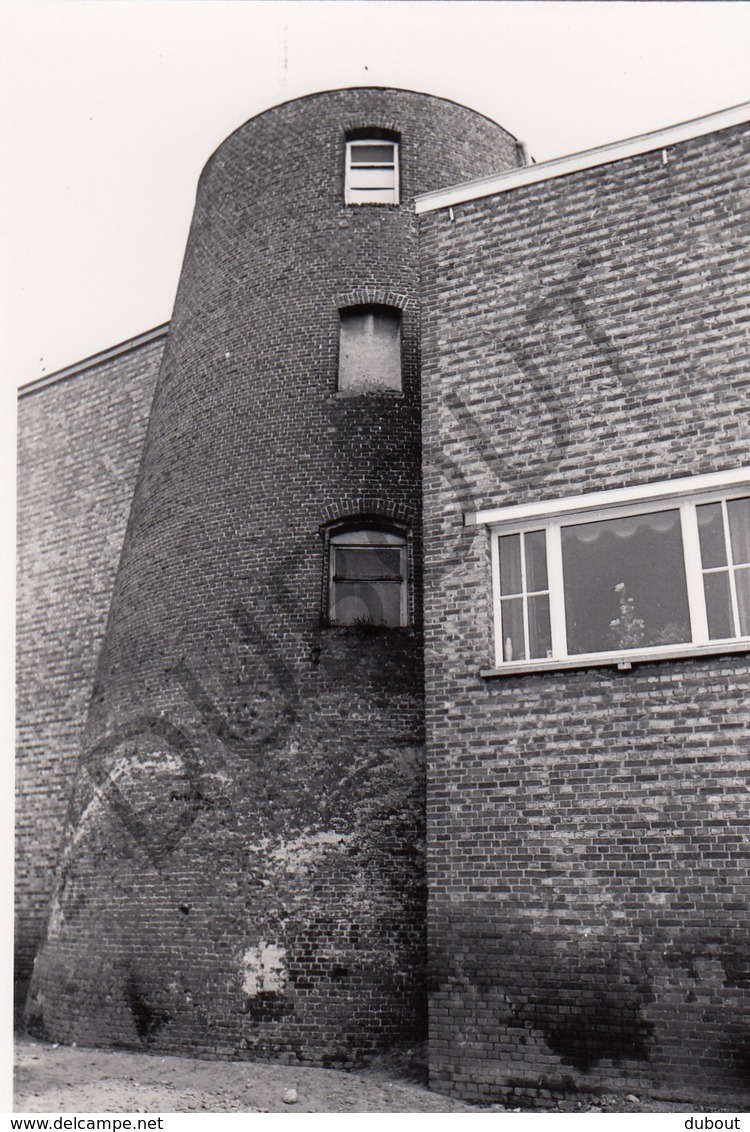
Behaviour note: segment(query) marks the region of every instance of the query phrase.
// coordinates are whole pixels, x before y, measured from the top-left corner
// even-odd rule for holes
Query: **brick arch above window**
[[[340,312],[350,307],[375,305],[393,307],[400,310],[413,309],[418,305],[416,301],[405,294],[380,286],[372,284],[365,284],[356,289],[347,292],[337,293],[334,297],[334,305]]]
[[[379,520],[389,521],[407,528],[412,527],[417,517],[415,506],[402,502],[396,502],[378,497],[364,496],[349,497],[328,505],[324,511],[324,520],[320,526],[320,534],[326,534],[331,528],[344,522],[353,524],[375,522]]]
[[[398,142],[401,138],[401,132],[400,125],[393,119],[379,119],[375,121],[369,117],[353,119],[343,124],[343,130],[346,140],[359,140],[372,137],[377,139]]]

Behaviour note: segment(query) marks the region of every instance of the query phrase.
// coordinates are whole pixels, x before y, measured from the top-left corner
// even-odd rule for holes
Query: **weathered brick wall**
[[[21,393],[18,410],[17,749],[16,848],[16,976],[22,997],[44,929],[81,738],[143,442],[151,399],[164,345],[163,334],[88,363]]]
[[[428,861],[432,1071],[434,1084],[468,1097],[548,1098],[555,1090],[614,1088],[684,1097],[694,1090],[739,1093],[750,1085],[747,773],[750,730],[746,655],[635,666],[631,671],[599,668],[483,679],[477,673],[493,664],[488,533],[484,528],[461,528],[462,510],[567,496],[745,465],[750,434],[748,131],[733,128],[657,152],[455,206],[422,217],[426,671],[428,760]]]
[[[373,1048],[420,1033],[424,1023],[423,698],[420,580],[420,436],[417,231],[412,199],[418,192],[515,165],[515,143],[498,126],[458,105],[408,92],[370,89],[332,92],[277,107],[246,124],[222,145],[204,170],[97,676],[48,939],[37,961],[28,1017],[38,1032],[62,1039],[249,1056],[275,1054],[319,1064],[355,1059]],[[408,629],[330,629],[320,622],[325,572],[323,525],[356,514],[403,521],[412,539],[415,599]],[[404,392],[355,395],[336,392],[338,307],[362,301],[391,302],[402,309]],[[343,196],[345,131],[374,127],[400,133],[402,207],[346,207]]]

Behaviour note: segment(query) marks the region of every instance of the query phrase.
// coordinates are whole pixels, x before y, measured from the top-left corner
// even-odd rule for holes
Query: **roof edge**
[[[21,385],[18,389],[18,399],[65,380],[112,359],[136,349],[167,335],[171,323],[167,322],[92,355],[50,374]]]
[[[507,172],[422,194],[416,198],[416,211],[418,215],[514,189],[526,185],[542,182],[667,147],[750,121],[750,101],[739,105],[698,118],[605,145]]]
[[[225,145],[252,123],[264,117],[293,104],[305,102],[329,95],[358,92],[372,92],[408,94],[456,106],[484,119],[503,133],[513,142],[520,145],[520,139],[509,129],[486,114],[454,99],[410,88],[382,85],[358,85],[326,88],[285,99],[281,102],[266,107],[257,113],[246,119],[227,135],[205,161],[198,179],[199,185],[215,158]]]

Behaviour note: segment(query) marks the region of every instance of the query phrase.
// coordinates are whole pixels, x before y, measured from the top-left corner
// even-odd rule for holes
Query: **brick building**
[[[56,1039],[341,1064],[422,1032],[428,990],[432,1082],[463,1097],[541,1103],[559,1091],[626,1088],[645,1094],[738,1093],[748,1085],[748,656],[750,648],[750,505],[748,501],[748,107],[563,160],[523,167],[521,147],[500,127],[458,105],[414,93],[373,88],[332,92],[286,104],[251,120],[220,147],[203,173],[171,326],[22,390],[19,741],[19,978],[32,978],[26,1018],[35,1031]]]

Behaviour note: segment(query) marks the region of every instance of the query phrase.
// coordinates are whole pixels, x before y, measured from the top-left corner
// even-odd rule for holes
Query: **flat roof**
[[[50,374],[31,381],[19,387],[17,396],[21,398],[72,377],[123,354],[136,349],[167,335],[170,323],[167,322],[90,356]]]
[[[570,155],[423,194],[416,198],[416,213],[422,214],[492,195],[513,190],[519,187],[562,177],[575,172],[608,164],[630,157],[666,148],[672,145],[750,121],[750,101],[737,106],[669,127]]]

